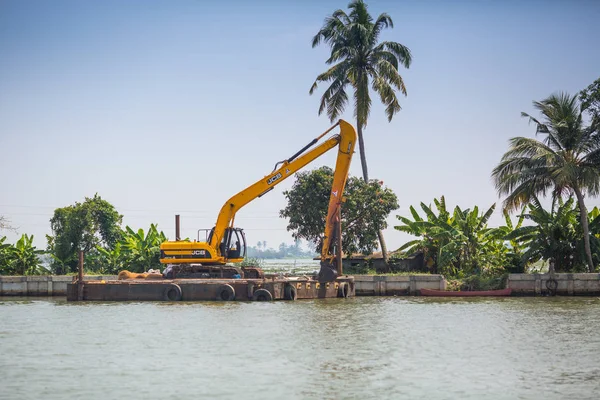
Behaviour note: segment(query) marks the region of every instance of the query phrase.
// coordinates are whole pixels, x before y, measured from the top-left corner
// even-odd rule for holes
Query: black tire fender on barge
[[[217,292],[216,300],[221,301],[233,301],[235,298],[235,292],[234,288],[230,285],[229,284],[225,284],[220,286]]]
[[[166,287],[163,292],[163,300],[168,301],[180,301],[182,298],[182,291],[179,285],[173,283],[169,283]]]
[[[296,287],[292,284],[287,284],[284,289],[284,299],[287,300],[295,301],[297,298],[297,291]]]
[[[271,301],[273,300],[273,296],[271,292],[270,292],[266,289],[259,289],[254,292],[252,299],[254,301]]]
[[[551,278],[546,281],[546,287],[548,290],[548,294],[551,296],[556,296],[557,289],[558,285],[558,281],[556,279],[552,278]]]

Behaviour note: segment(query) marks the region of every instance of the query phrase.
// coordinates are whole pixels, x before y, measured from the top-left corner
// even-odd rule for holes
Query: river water
[[[239,399],[598,399],[600,392],[600,298],[580,298],[433,299],[414,297],[362,298],[260,303],[69,303],[63,300],[0,298],[0,398],[6,399]]]

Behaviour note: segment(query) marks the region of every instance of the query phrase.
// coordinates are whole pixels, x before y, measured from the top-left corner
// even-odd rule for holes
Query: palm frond
[[[387,83],[387,82],[391,83],[394,87],[402,92],[406,96],[407,92],[402,78],[398,72],[397,67],[396,67],[386,59],[380,58],[375,64],[373,69],[376,71],[377,75],[381,78]]]
[[[406,68],[408,69],[412,62],[412,56],[411,52],[409,48],[399,43],[390,41],[384,41],[374,48],[375,51],[380,50],[386,50],[395,55],[400,63]]]
[[[371,47],[376,43],[377,43],[380,33],[383,29],[389,28],[393,28],[393,22],[390,16],[386,13],[381,13],[378,17],[373,26],[371,36]]]
[[[345,91],[344,86],[343,84],[333,92],[331,96],[327,102],[327,114],[332,122],[338,119],[338,118],[343,112],[348,102],[348,97]]]
[[[364,25],[370,24],[372,22],[372,18],[368,12],[367,8],[368,8],[364,1],[360,0],[352,0],[348,5],[348,7],[351,11],[349,15],[350,19],[355,22]]]
[[[337,19],[341,21],[344,25],[347,25],[351,23],[351,21],[347,14],[346,14],[344,10],[339,9],[335,11],[334,11],[332,15],[332,17]]]
[[[341,35],[344,31],[347,24],[348,18],[343,10],[336,10],[332,16],[326,18],[322,27],[317,34],[313,37],[312,42],[312,47],[314,48],[319,45],[322,41],[328,43],[332,43],[339,39]]]
[[[373,89],[379,94],[381,102],[386,106],[386,115],[389,121],[391,121],[394,115],[402,109],[399,103],[395,93],[391,86],[383,79],[380,77],[376,77],[378,78],[373,79]]]
[[[517,185],[511,190],[504,191],[504,193],[510,193],[503,202],[503,209],[512,210],[518,209],[531,201],[534,193],[545,195],[547,191],[551,189],[553,185],[551,181],[546,179],[534,179],[527,180]]]

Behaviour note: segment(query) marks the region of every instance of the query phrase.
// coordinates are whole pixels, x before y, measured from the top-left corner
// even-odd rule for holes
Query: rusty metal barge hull
[[[249,301],[289,300],[345,297],[354,297],[355,293],[354,278],[350,276],[338,277],[336,281],[327,283],[321,283],[310,278],[248,279],[189,279],[155,280],[86,281],[76,282],[67,285],[67,301],[74,301]]]

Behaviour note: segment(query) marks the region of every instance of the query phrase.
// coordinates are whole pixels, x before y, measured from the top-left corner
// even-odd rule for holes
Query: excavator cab
[[[239,262],[246,257],[246,247],[247,247],[245,235],[242,228],[226,228],[221,242],[219,246],[219,254],[225,258],[227,262]],[[207,242],[209,243],[212,241],[212,237],[214,233],[214,227],[209,234]]]

